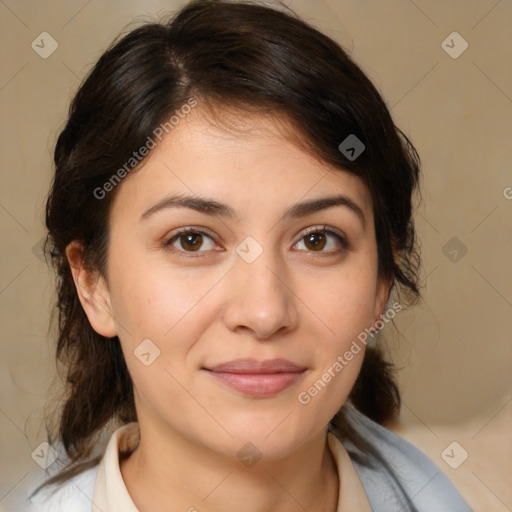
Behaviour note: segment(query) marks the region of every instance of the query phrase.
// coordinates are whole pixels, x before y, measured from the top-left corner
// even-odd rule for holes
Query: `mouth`
[[[211,376],[231,388],[245,395],[261,398],[272,396],[288,388],[300,380],[308,369],[306,367],[297,365],[285,359],[277,359],[262,361],[258,361],[254,359],[239,359],[210,367],[202,368]]]

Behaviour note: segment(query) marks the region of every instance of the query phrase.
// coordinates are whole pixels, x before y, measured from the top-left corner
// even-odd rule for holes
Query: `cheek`
[[[316,289],[308,298],[325,327],[327,338],[334,347],[341,350],[361,333],[364,329],[369,327],[373,319],[376,295],[376,276],[371,266],[341,272],[324,281],[324,285]]]
[[[373,318],[376,288],[376,276],[371,265],[367,265],[340,272],[331,279],[326,279],[323,287],[317,289],[308,299],[318,313],[319,322],[314,321],[319,327],[312,333],[315,339],[319,340],[315,355],[315,370],[311,377],[301,390],[302,394],[298,398],[299,403],[308,408],[310,412],[328,422],[347,398],[359,374],[364,357],[366,346],[359,336],[370,326]]]
[[[146,403],[158,408],[164,407],[166,402],[181,403],[184,399],[184,393],[180,383],[186,382],[191,369],[188,365],[188,357],[191,350],[212,319],[205,305],[207,301],[200,300],[212,286],[211,278],[191,280],[175,269],[171,272],[168,267],[153,265],[135,265],[133,261],[120,264],[112,275],[112,303],[118,323],[123,325],[119,336],[128,369],[133,381],[136,394]]]
[[[117,317],[123,318],[130,327],[129,331],[147,336],[151,335],[161,337],[168,333],[179,320],[186,317],[207,291],[210,279],[190,278],[186,271],[179,269],[171,268],[167,265],[152,261],[147,257],[133,255],[129,258],[117,258],[118,264],[111,266],[111,292],[112,304]],[[116,260],[112,256],[112,263]]]
[[[122,262],[113,269],[111,277],[112,285],[111,297],[116,320],[120,326],[119,334],[129,369],[134,372],[134,381],[140,372],[140,362],[134,356],[143,349],[137,348],[148,338],[151,342],[144,342],[159,355],[153,366],[165,368],[177,376],[186,374],[187,356],[203,332],[214,322],[215,306],[208,293],[219,278],[212,273],[201,275],[198,269],[180,271],[163,264],[149,264],[141,258],[139,263],[134,258]]]

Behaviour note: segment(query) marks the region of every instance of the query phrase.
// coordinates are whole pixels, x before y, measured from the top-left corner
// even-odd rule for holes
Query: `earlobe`
[[[386,279],[382,278],[378,281],[377,293],[376,297],[375,310],[375,314],[374,323],[385,313],[387,306],[391,293],[392,288],[394,284],[394,279],[390,278]]]
[[[90,270],[84,265],[83,256],[83,246],[77,241],[73,241],[66,247],[66,254],[79,299],[84,310],[93,329],[99,334],[106,337],[113,337],[117,335],[117,327],[114,318],[110,295],[105,278],[96,270]]]

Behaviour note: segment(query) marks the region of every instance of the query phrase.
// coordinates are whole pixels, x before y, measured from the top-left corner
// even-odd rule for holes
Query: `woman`
[[[66,467],[50,466],[49,479],[30,496],[32,510],[115,511],[197,510],[296,511],[466,511],[470,508],[438,468],[420,452],[382,426],[399,414],[400,398],[389,364],[376,344],[376,333],[403,308],[401,295],[412,304],[418,297],[418,260],[411,201],[419,180],[419,160],[413,146],[395,125],[377,89],[336,43],[284,10],[254,4],[204,0],[189,3],[167,24],[146,24],[121,38],[101,57],[73,100],[68,121],[55,146],[55,175],[45,215],[52,257],[58,273],[59,340],[57,357],[68,367],[68,392],[62,412],[58,439],[67,454]],[[95,457],[93,451],[105,434],[109,445]],[[390,295],[395,286],[399,299],[392,303]]]

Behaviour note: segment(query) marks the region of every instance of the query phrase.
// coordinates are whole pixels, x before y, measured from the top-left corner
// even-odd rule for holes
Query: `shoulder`
[[[10,511],[11,512],[90,512],[92,507],[92,499],[98,468],[98,464],[70,478],[62,484],[50,485],[44,487],[36,493],[33,492],[45,481],[40,478],[31,478],[24,486],[23,495]]]
[[[7,512],[90,512],[92,508],[92,499],[101,459],[105,455],[105,450],[112,436],[112,432],[105,428],[96,439],[94,447],[88,460],[82,461],[79,465],[74,467],[74,473],[63,482],[41,486],[64,471],[68,466],[70,462],[63,445],[59,440],[53,447],[57,454],[56,460],[46,468],[34,464],[29,471],[8,497]]]
[[[371,453],[363,453],[350,443],[343,442],[362,481],[374,510],[391,510],[398,509],[422,512],[471,512],[471,509],[454,486],[444,474],[425,454],[401,437],[373,421],[348,404],[346,413],[349,421],[366,440],[372,448]]]
[[[124,496],[125,503],[131,503],[119,470],[118,452],[124,452],[133,450],[137,444],[139,439],[138,423],[129,423],[120,427],[111,434],[107,433],[97,444],[96,451],[97,456],[83,462],[83,470],[72,476],[62,483],[52,484],[43,487],[36,492],[40,485],[59,473],[59,468],[48,469],[43,473],[39,472],[31,475],[24,484],[18,487],[16,494],[22,498],[15,498],[15,505],[9,508],[8,512],[92,512],[94,499],[95,510],[107,510],[111,508],[105,505],[107,497],[106,490],[114,488]],[[62,460],[61,469],[68,462],[61,449]]]

